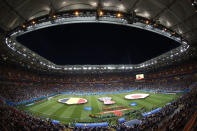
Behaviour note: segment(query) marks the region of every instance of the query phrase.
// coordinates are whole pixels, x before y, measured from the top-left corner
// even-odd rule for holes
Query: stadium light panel
[[[124,4],[123,6],[122,4],[118,6],[119,10],[124,10],[125,9]]]
[[[108,67],[108,69],[112,70],[116,68],[114,67],[110,67],[112,66]]]
[[[103,5],[107,7],[111,6],[111,3],[109,2],[105,2]]]
[[[123,66],[120,68],[125,69],[125,67]]]
[[[148,12],[144,12],[142,15],[147,18],[151,16],[150,15]]]
[[[95,7],[97,6],[97,3],[95,2],[91,2],[90,4]]]
[[[87,70],[87,67],[83,67],[83,70]]]
[[[64,1],[63,0],[62,5],[64,5],[68,2]]]

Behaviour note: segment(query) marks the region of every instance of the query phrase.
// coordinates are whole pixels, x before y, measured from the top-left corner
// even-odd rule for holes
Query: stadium
[[[44,0],[40,1],[36,0],[29,0],[25,1],[19,0],[0,0],[0,84],[0,130],[5,131],[31,130],[78,131],[82,130],[101,131],[128,131],[132,130],[137,131],[151,130],[158,131],[195,131],[197,127],[197,29],[197,0],[191,0],[90,0]]]

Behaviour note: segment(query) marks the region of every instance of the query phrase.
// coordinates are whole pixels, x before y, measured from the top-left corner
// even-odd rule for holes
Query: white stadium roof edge
[[[181,35],[191,43],[196,43],[197,39],[197,13],[191,1],[197,1],[195,0],[40,0],[0,0],[1,4],[0,5],[0,26],[3,30],[7,31],[13,29],[19,25],[21,25],[27,21],[31,20],[35,18],[49,14],[53,11],[55,13],[68,10],[91,9],[96,9],[99,5],[104,10],[112,10],[126,12],[130,12],[135,11],[137,15],[150,19],[155,20],[167,27],[175,31]]]
[[[12,32],[11,37],[5,39],[6,45],[12,50],[23,56],[33,60],[31,63],[32,64],[39,61],[39,64],[48,68],[57,70],[61,69],[66,70],[95,70],[99,69],[106,70],[112,70],[116,69],[121,70],[126,70],[142,68],[158,63],[162,60],[166,59],[171,59],[184,52],[189,48],[189,45],[197,45],[197,17],[196,0],[57,0],[25,0],[0,0],[1,4],[0,5],[0,29],[6,32],[11,31],[15,29],[20,26],[26,28],[25,30],[19,30]],[[163,35],[176,41],[180,43],[179,47],[151,60],[135,65],[100,65],[95,65],[58,66],[35,53],[28,49],[23,47],[21,44],[15,41],[16,36],[21,35],[27,32],[42,28],[59,24],[74,23],[80,23],[82,22],[97,22],[119,24],[135,27],[151,31]],[[132,18],[135,16],[144,18],[145,23],[138,21],[130,23],[125,17],[113,17],[113,15],[109,13],[111,11],[116,12],[120,12],[123,14],[131,14]],[[58,13],[64,12],[68,12],[70,11],[79,11],[76,17],[66,17],[58,16]],[[98,20],[97,15],[91,14],[91,9],[95,14],[99,11],[104,11],[105,16],[101,17]],[[54,17],[53,21],[50,19],[42,21],[43,22],[35,21],[42,18],[42,16],[49,16]],[[151,22],[161,25],[166,28],[159,29],[152,26]],[[83,15],[84,12],[79,10],[89,10],[90,12]],[[176,32],[177,36],[172,36],[172,32]],[[40,60],[36,60],[38,56]],[[107,15],[105,13],[108,12]],[[97,14],[102,15],[104,14]]]

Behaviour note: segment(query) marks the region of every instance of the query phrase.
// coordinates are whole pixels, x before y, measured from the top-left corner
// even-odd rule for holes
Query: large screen
[[[137,74],[136,77],[137,81],[138,80],[144,79],[144,74]]]

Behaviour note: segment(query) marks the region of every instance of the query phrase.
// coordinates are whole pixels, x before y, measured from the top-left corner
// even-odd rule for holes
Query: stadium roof
[[[30,20],[47,14],[59,12],[67,10],[84,9],[93,9],[100,8],[108,10],[113,10],[117,11],[130,12],[135,11],[137,15],[145,17],[157,21],[161,24],[175,31],[181,35],[188,40],[190,44],[195,44],[197,41],[197,19],[196,4],[196,0],[24,0],[0,0],[1,4],[0,5],[0,31],[8,31]]]

